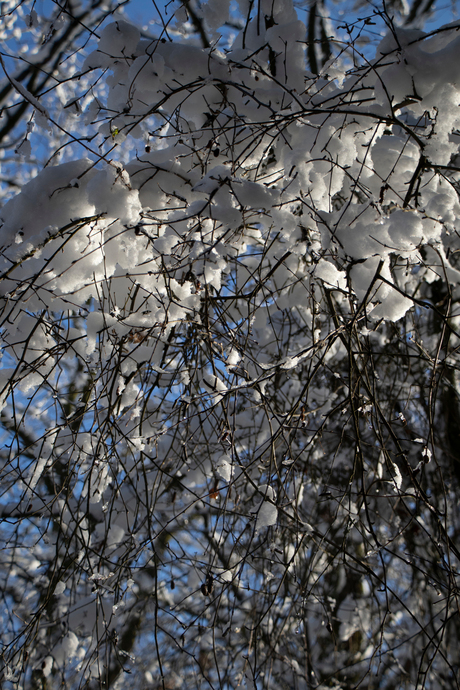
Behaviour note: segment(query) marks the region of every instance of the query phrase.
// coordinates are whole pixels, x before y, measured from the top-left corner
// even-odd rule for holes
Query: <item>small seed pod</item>
[[[213,574],[208,574],[206,578],[206,582],[201,585],[201,591],[204,596],[211,596],[213,592],[213,585],[214,579],[212,575]]]

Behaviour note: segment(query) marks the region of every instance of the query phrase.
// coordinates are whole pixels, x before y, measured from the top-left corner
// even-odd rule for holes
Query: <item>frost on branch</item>
[[[100,87],[85,116],[99,146],[99,161],[90,136],[85,139],[85,157],[46,167],[1,209],[0,300],[4,367],[0,371],[0,403],[5,443],[1,455],[5,563],[0,572],[5,600],[5,642],[9,667],[24,662],[24,678],[71,678],[76,672],[93,687],[114,685],[126,670],[151,680],[181,672],[183,687],[193,687],[197,667],[212,687],[237,687],[248,665],[267,687],[317,687],[334,678],[357,687],[369,672],[384,674],[384,687],[392,687],[392,667],[402,668],[412,688],[422,667],[439,677],[452,671],[456,653],[436,631],[441,615],[459,637],[453,621],[458,509],[447,508],[460,474],[456,424],[460,418],[457,366],[459,330],[458,154],[459,48],[456,26],[431,34],[392,27],[371,58],[348,63],[346,54],[332,58],[318,77],[306,68],[305,28],[289,0],[258,3],[224,51],[218,41],[219,18],[228,16],[229,3],[209,0],[194,19],[215,37],[212,47],[171,40],[173,32],[151,38],[122,18],[105,25],[82,67]],[[171,637],[178,644],[177,658],[150,649],[166,649]],[[25,661],[21,634],[36,639]],[[112,160],[113,147],[137,153]],[[140,630],[155,630],[155,645],[138,634]],[[225,651],[225,672],[214,660]]]

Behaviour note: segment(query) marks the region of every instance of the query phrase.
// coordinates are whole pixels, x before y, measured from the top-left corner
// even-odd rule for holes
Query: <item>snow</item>
[[[305,27],[289,0],[261,0],[243,31],[227,32],[228,52],[220,51],[219,32],[233,5],[227,0],[207,0],[198,11],[216,42],[209,49],[171,29],[171,38],[148,35],[120,17],[101,26],[99,43],[83,65],[100,84],[86,90],[85,116],[71,120],[89,157],[69,148],[68,161],[43,167],[0,211],[1,337],[5,360],[0,371],[0,403],[6,433],[15,433],[15,443],[6,443],[2,457],[21,493],[39,515],[31,528],[36,549],[23,572],[36,572],[63,548],[53,531],[36,525],[49,519],[59,522],[70,570],[48,584],[58,600],[59,620],[67,621],[73,630],[49,630],[59,641],[40,658],[44,675],[95,652],[94,640],[104,640],[115,613],[121,630],[137,602],[155,589],[147,564],[147,547],[155,551],[155,574],[170,568],[157,596],[179,616],[184,597],[168,594],[168,577],[187,587],[191,612],[211,564],[224,604],[238,578],[258,578],[250,559],[241,560],[247,522],[258,534],[248,546],[256,550],[297,524],[309,536],[328,528],[329,496],[317,500],[326,476],[338,533],[343,519],[350,541],[359,539],[360,504],[336,495],[334,471],[349,467],[350,380],[360,367],[369,366],[359,380],[357,422],[366,444],[363,479],[376,490],[368,496],[376,515],[388,511],[384,537],[391,532],[395,502],[404,485],[400,468],[394,463],[373,462],[376,414],[383,414],[370,400],[370,389],[384,396],[380,410],[388,407],[386,380],[408,398],[418,439],[427,437],[418,395],[442,356],[455,373],[456,342],[440,349],[439,333],[429,319],[450,303],[449,328],[458,325],[459,173],[460,42],[456,28],[428,37],[414,28],[390,30],[363,68],[332,60],[315,79],[305,67]],[[288,590],[305,559],[304,546],[283,543],[279,560],[274,543],[268,575]],[[372,623],[357,591],[343,600],[335,613],[342,643]],[[415,347],[404,326],[412,323],[424,361],[415,378],[404,379],[386,353]],[[65,109],[51,100],[47,108],[14,79],[15,90],[45,118],[64,123]],[[17,146],[18,156],[34,156],[30,130]],[[424,441],[417,460],[424,469],[432,454]],[[329,566],[320,554],[310,567],[324,573]],[[222,572],[216,564],[213,540],[222,548]],[[384,481],[393,502],[385,504],[379,483]],[[112,567],[123,599],[111,590]],[[432,298],[439,280],[448,297]],[[276,601],[266,629],[281,614]],[[213,539],[202,536],[212,522]]]
[[[45,678],[49,677],[51,674],[53,666],[53,659],[51,656],[47,656],[42,663],[40,667],[41,670]]]
[[[78,651],[80,643],[78,638],[74,631],[69,631],[59,644],[53,649],[53,657],[56,664],[62,667],[67,662],[71,661],[74,657],[78,655]]]
[[[277,509],[275,505],[265,500],[261,505],[257,513],[256,528],[257,530],[274,525],[277,521],[278,513]]]
[[[315,267],[313,273],[314,277],[323,281],[327,287],[334,288],[339,288],[345,290],[347,288],[345,272],[340,271],[330,262],[322,258]]]
[[[231,459],[226,456],[222,456],[216,463],[216,469],[225,482],[230,482],[232,475],[232,466]]]
[[[135,26],[123,20],[119,20],[106,26],[101,33],[98,45],[98,52],[107,56],[117,57],[130,56],[135,52],[140,38],[140,32]],[[105,66],[103,63],[97,66]]]
[[[14,77],[9,76],[8,78],[20,95],[28,102],[37,110],[39,114],[43,115],[47,119],[49,119],[49,115],[47,111],[41,103],[26,89],[22,83],[13,78]]]
[[[210,29],[214,32],[227,21],[229,20],[230,0],[209,0],[201,5],[201,11],[206,22]]]

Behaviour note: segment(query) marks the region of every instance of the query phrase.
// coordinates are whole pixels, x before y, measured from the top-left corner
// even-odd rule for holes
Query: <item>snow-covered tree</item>
[[[299,7],[287,0],[213,0],[167,4],[142,28],[127,3],[73,1],[42,6],[2,2],[0,137],[3,157],[0,245],[0,426],[0,605],[2,689],[144,688],[430,689],[459,688],[460,490],[460,21],[420,29],[436,8],[432,1],[381,5],[313,2]]]

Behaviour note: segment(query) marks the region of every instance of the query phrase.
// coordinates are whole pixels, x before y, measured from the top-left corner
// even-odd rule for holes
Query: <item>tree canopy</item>
[[[438,14],[435,2],[295,4],[292,0],[185,0],[151,8],[151,19],[143,25],[129,2],[14,3],[2,2],[0,142],[2,146],[0,230],[0,566],[1,686],[8,690],[69,688],[216,689],[449,689],[459,688],[460,598],[460,264],[460,22]]]

